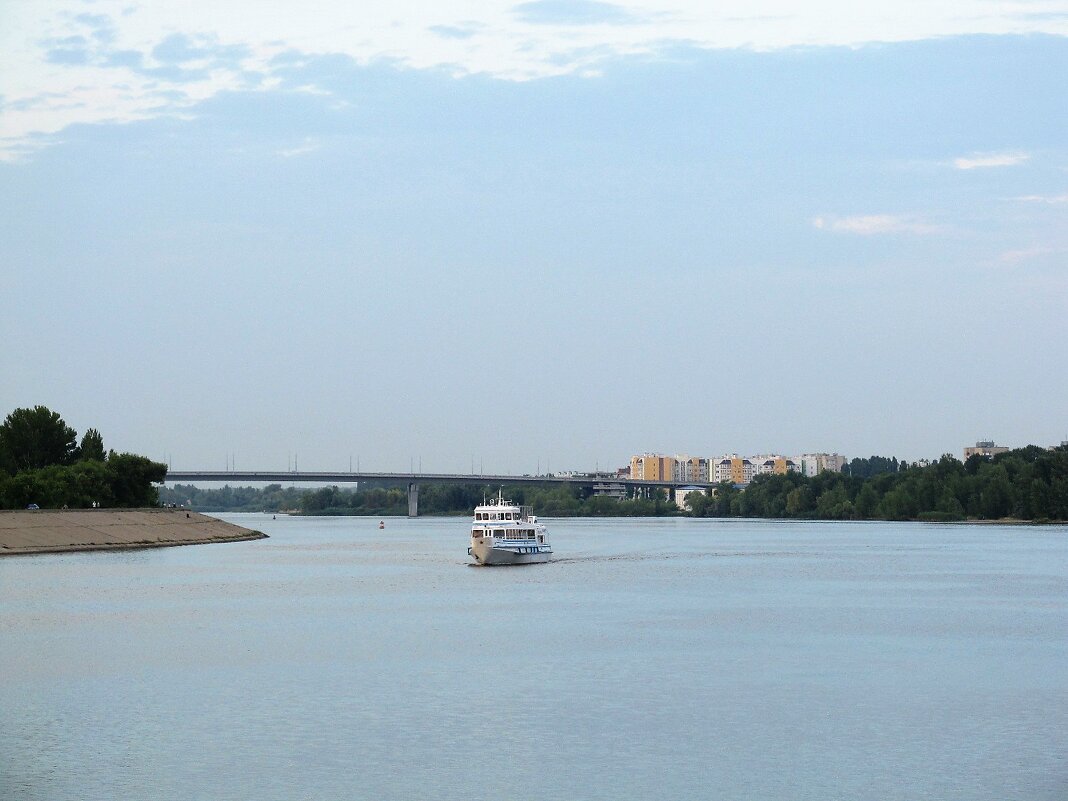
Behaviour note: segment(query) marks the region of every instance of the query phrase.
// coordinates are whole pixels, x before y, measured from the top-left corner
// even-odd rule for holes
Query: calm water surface
[[[129,552],[34,556],[0,559],[0,799],[17,799],[651,799],[1068,799],[1068,528],[671,520],[549,520],[557,562],[514,569],[467,566],[468,522],[463,519],[376,520],[225,515],[225,519],[268,532],[271,540]]]

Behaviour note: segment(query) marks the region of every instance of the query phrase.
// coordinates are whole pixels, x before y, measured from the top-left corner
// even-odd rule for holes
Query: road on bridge
[[[408,493],[409,517],[418,516],[418,487],[425,483],[468,484],[472,483],[496,485],[509,484],[568,484],[593,487],[600,485],[612,485],[629,488],[657,488],[674,489],[683,487],[710,488],[713,484],[706,482],[676,481],[650,481],[596,474],[559,476],[501,475],[373,472],[247,471],[168,471],[164,484],[202,482],[305,483],[338,484],[368,481],[406,485]]]

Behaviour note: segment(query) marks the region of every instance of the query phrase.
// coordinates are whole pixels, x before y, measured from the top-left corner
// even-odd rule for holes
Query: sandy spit
[[[265,534],[238,526],[201,514],[180,509],[150,509],[29,510],[0,511],[0,556],[10,555],[92,550],[144,548],[252,540],[266,538]]]

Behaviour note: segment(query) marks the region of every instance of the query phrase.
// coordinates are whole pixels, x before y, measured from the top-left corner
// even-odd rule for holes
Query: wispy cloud
[[[1048,246],[1033,246],[1031,247],[1011,250],[1001,253],[999,257],[999,261],[1006,264],[1017,264],[1047,255],[1063,252],[1064,248],[1056,248]]]
[[[277,155],[288,158],[304,155],[315,151],[321,149],[321,144],[313,139],[306,138],[303,143],[295,147],[287,149],[283,149],[276,151]]]
[[[1028,195],[1015,197],[1013,200],[1025,202],[1048,204],[1050,205],[1068,203],[1068,193],[1049,196],[1039,195]]]
[[[811,221],[816,229],[861,235],[873,235],[903,233],[919,235],[929,235],[943,230],[941,226],[927,223],[910,216],[879,214],[881,215],[857,215],[844,217],[818,216]]]
[[[1023,152],[1014,152],[988,153],[979,153],[954,159],[952,163],[955,168],[963,170],[1012,166],[1022,164],[1030,159],[1030,154]]]

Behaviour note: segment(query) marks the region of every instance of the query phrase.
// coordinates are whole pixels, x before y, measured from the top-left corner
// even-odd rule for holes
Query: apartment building
[[[710,461],[706,458],[675,455],[674,476],[675,481],[708,482],[710,473]]]
[[[635,480],[658,481],[668,481],[675,480],[675,457],[647,453],[632,457],[631,462],[630,477]]]
[[[747,457],[731,454],[712,459],[677,454],[673,456],[647,453],[631,457],[629,473],[631,479],[657,481],[694,482],[694,484],[727,482],[740,485],[748,485],[757,475],[768,474],[784,475],[793,472],[812,477],[824,471],[841,472],[847,462],[846,457],[837,453],[821,453],[790,457],[774,454],[765,454]]]
[[[841,472],[847,463],[846,457],[837,453],[830,454],[824,453],[817,453],[813,454],[804,454],[792,458],[799,467],[801,473],[807,477],[813,477],[824,471]]]
[[[788,472],[800,472],[800,467],[794,460],[779,456],[769,456],[762,459],[753,460],[755,464],[759,465],[757,470],[758,474],[769,474],[784,475]]]
[[[975,447],[964,447],[963,452],[965,461],[972,456],[977,455],[990,458],[997,454],[1007,452],[1010,448],[996,445],[993,441],[977,441]]]
[[[679,482],[709,482],[710,462],[707,458],[676,454],[672,456],[645,453],[631,457],[630,478],[641,480],[667,480]]]
[[[729,482],[733,484],[749,484],[757,473],[754,465],[748,458],[739,457],[736,453],[714,460],[713,481],[717,483],[724,482]]]

